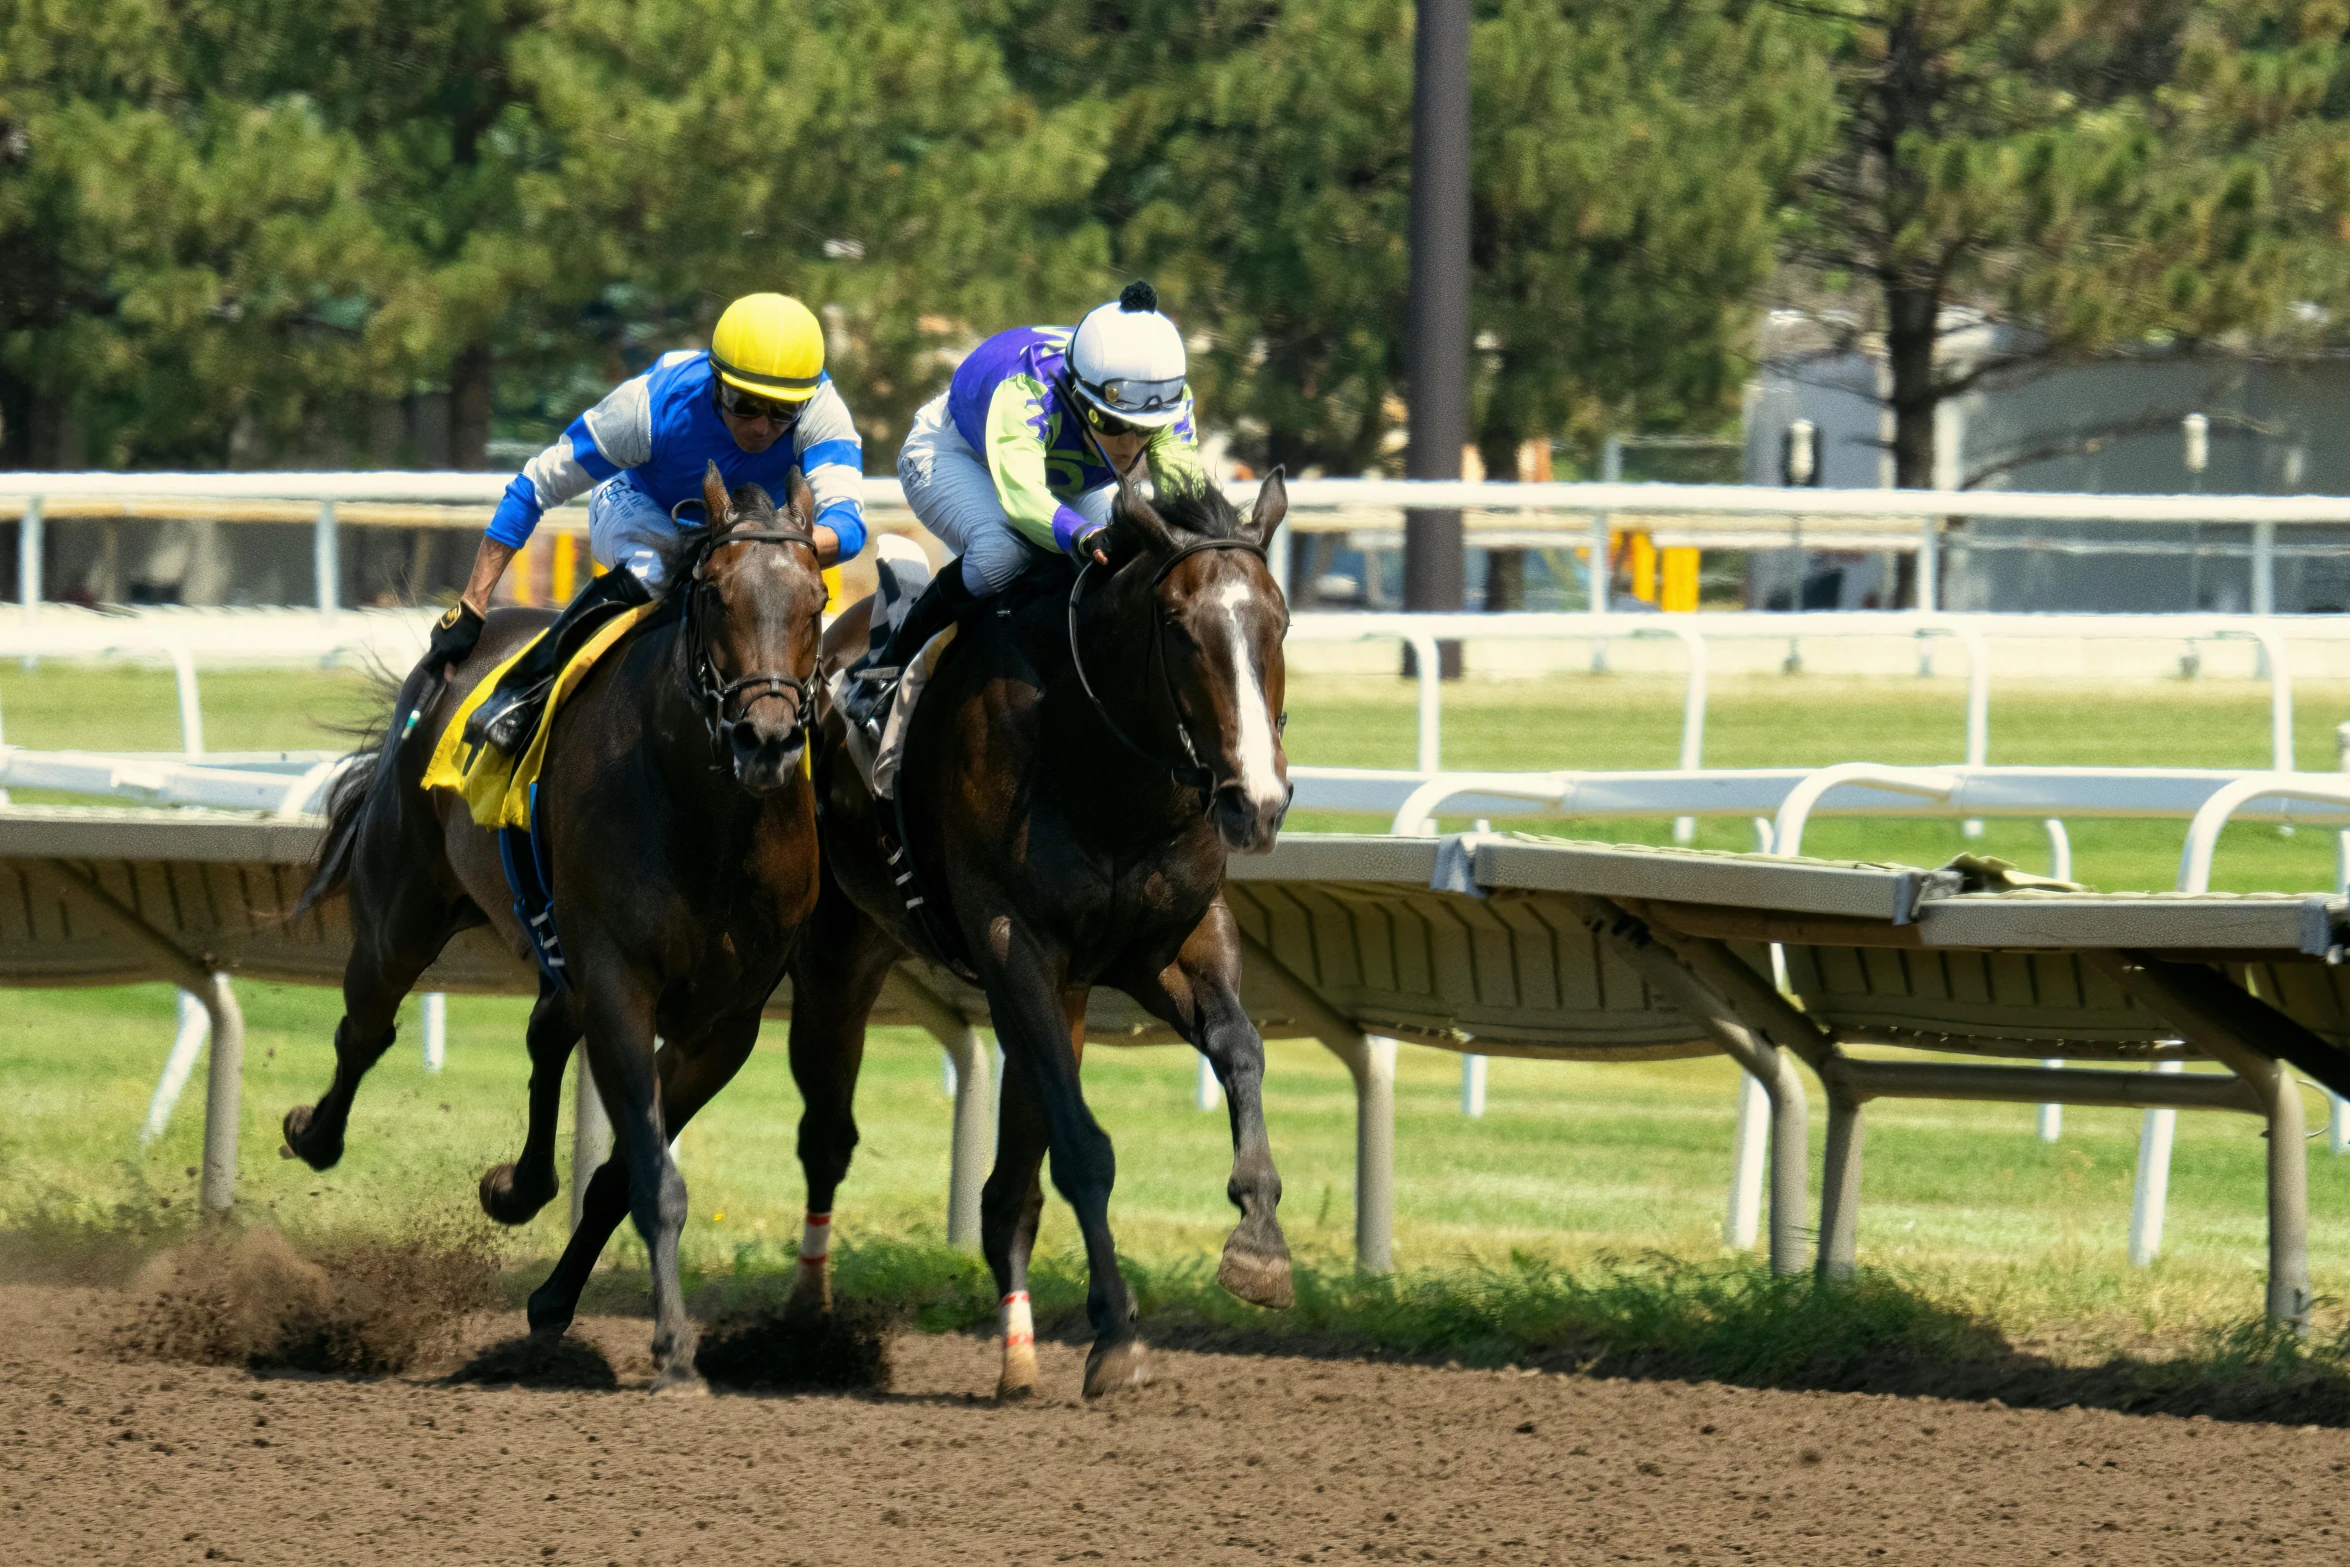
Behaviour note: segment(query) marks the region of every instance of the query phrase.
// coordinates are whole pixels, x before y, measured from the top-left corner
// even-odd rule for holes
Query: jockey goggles
[[[1187,390],[1185,377],[1148,381],[1120,378],[1094,383],[1079,378],[1078,383],[1095,429],[1118,434],[1102,421],[1125,425],[1121,415],[1145,418],[1164,415],[1179,406]]]
[[[787,431],[797,420],[806,407],[806,402],[782,402],[748,393],[720,379],[717,383],[717,402],[722,411],[732,417],[747,420],[766,418]]]

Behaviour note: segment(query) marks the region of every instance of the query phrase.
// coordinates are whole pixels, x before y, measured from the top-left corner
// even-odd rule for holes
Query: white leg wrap
[[[1001,1304],[1002,1335],[1006,1351],[1027,1348],[1033,1345],[1034,1338],[1030,1299],[1027,1291],[1016,1291],[1003,1297]]]
[[[806,1214],[798,1255],[801,1266],[821,1269],[827,1262],[831,1240],[831,1213],[811,1213]]]

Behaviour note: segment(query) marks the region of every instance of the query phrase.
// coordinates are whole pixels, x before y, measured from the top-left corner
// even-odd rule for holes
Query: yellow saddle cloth
[[[425,789],[450,789],[466,800],[473,822],[486,828],[530,828],[530,791],[541,775],[555,712],[599,659],[662,605],[656,601],[624,610],[599,629],[557,673],[538,725],[520,759],[510,758],[489,745],[468,745],[463,738],[467,722],[534,640],[496,667],[467,694],[441,735],[422,781]]]

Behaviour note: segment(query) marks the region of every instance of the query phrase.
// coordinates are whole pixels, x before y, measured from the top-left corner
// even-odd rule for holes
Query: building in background
[[[2350,494],[2350,446],[2335,434],[2350,424],[2350,357],[2272,358],[2146,350],[1986,384],[1944,401],[1937,414],[1937,488],[2128,494]],[[2250,609],[2250,526],[1966,519],[1957,499],[1943,539],[1941,607],[1956,610],[2130,612]],[[1811,429],[1812,483],[1835,489],[1891,485],[1882,355],[1866,339],[1838,342],[1811,316],[1778,311],[1763,329],[1764,369],[1746,390],[1746,482],[1785,485],[1802,422]],[[1893,552],[1759,551],[1749,558],[1749,603],[1770,608],[1890,608],[1911,602],[1914,562]],[[2350,528],[2297,526],[2283,531],[2276,549],[2276,608],[2282,613],[2331,613],[2350,608]],[[1954,312],[1946,318],[1945,363],[1955,372],[2011,347],[1997,330]],[[2205,418],[2204,467],[2193,471],[2184,423],[2194,413]]]

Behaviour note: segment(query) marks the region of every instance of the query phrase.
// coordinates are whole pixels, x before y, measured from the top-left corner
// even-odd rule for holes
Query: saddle
[[[496,691],[511,668],[525,659],[554,628],[532,639],[474,686],[443,730],[421,782],[425,789],[449,789],[464,798],[475,824],[488,828],[530,831],[533,819],[532,792],[542,773],[554,714],[596,664],[632,630],[663,609],[666,599],[623,608],[604,621],[562,661],[553,676],[543,713],[525,745],[512,757],[490,745],[465,738],[473,713]]]

